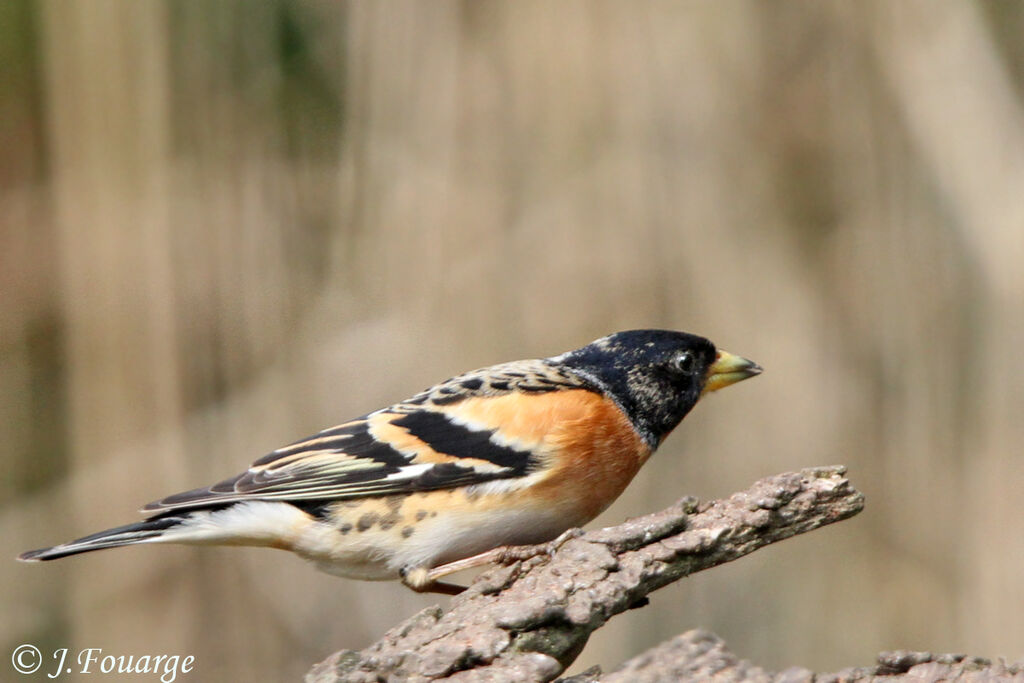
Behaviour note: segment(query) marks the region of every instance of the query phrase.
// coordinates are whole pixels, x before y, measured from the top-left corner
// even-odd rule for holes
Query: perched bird
[[[754,362],[720,351],[706,338],[675,331],[636,330],[615,333],[575,350],[549,358],[505,363],[455,376],[408,399],[278,449],[255,461],[247,471],[211,486],[175,494],[145,506],[149,519],[20,555],[22,561],[50,560],[89,551],[141,543],[213,544],[263,546],[290,550],[331,574],[366,580],[400,579],[413,590],[453,593],[462,588],[438,581],[449,573],[495,560],[502,547],[541,544],[593,519],[617,498],[651,454],[704,395],[762,372]]]

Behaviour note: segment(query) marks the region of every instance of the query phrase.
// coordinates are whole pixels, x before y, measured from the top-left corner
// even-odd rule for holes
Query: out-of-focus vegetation
[[[410,394],[457,371],[504,360],[558,353],[620,328],[667,327],[697,332],[764,365],[766,374],[701,404],[600,522],[650,511],[687,494],[721,496],[767,474],[814,464],[845,463],[869,502],[860,517],[678,584],[601,631],[579,661],[607,665],[698,624],[720,633],[738,654],[772,667],[866,665],[880,648],[907,648],[1024,657],[1024,361],[1024,4],[998,1],[814,2],[205,2],[8,0],[0,4],[0,288],[0,525],[9,562],[0,563],[3,644],[196,655],[200,680],[293,679],[330,650],[364,645],[401,618],[437,600],[391,584],[362,584],[319,575],[287,555],[248,549],[133,548],[38,566],[14,564],[16,552],[126,522],[150,499],[226,477],[280,444]]]

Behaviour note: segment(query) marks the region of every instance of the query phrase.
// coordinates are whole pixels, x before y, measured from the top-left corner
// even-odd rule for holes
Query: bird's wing
[[[443,489],[527,476],[540,466],[538,447],[546,431],[557,418],[547,400],[543,405],[536,399],[551,392],[592,391],[583,379],[548,361],[520,361],[478,370],[449,379],[401,403],[329,429],[272,452],[253,463],[246,472],[213,485],[173,495],[145,506],[144,511],[162,513],[170,510],[211,507],[246,500],[300,501],[345,499]]]

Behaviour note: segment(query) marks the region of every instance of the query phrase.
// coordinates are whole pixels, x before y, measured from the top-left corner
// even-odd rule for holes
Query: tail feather
[[[81,553],[145,542],[152,542],[161,537],[169,530],[179,526],[187,519],[187,515],[177,515],[159,516],[138,523],[130,524],[95,533],[61,545],[24,552],[17,559],[27,562],[47,561]]]

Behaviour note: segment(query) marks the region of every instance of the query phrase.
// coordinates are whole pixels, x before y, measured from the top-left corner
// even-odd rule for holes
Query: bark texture
[[[801,667],[792,667],[781,672],[773,673],[735,656],[720,637],[703,630],[697,629],[689,631],[630,660],[614,671],[604,675],[597,668],[569,678],[560,679],[559,683],[643,683],[688,681],[770,683],[852,683],[860,681],[957,681],[965,683],[996,681],[1024,682],[1024,663],[1012,664],[959,654],[934,654],[927,652],[897,651],[880,653],[874,666],[845,669],[834,673],[816,673]]]
[[[448,611],[429,607],[392,629],[382,639],[360,652],[341,650],[315,666],[305,677],[309,683],[448,680],[457,681],[549,681],[558,677],[580,652],[591,634],[616,614],[645,604],[647,594],[692,573],[731,561],[764,546],[855,515],[863,508],[864,496],[849,484],[843,467],[824,467],[767,477],[740,493],[704,505],[689,497],[663,511],[627,521],[617,526],[588,532],[534,558],[491,570],[478,577],[464,593],[453,599]],[[723,647],[707,645],[714,636],[692,632],[628,663],[606,680],[641,680],[632,676],[646,667],[648,680],[675,680],[686,665],[679,657],[696,649],[708,656],[727,655]],[[771,676],[746,664],[752,675]],[[665,669],[656,668],[664,658]]]

